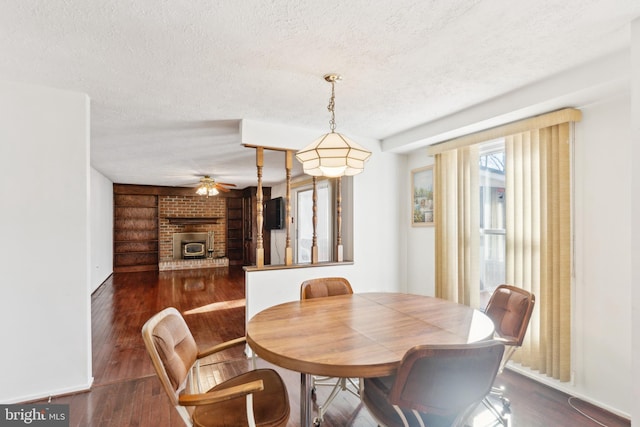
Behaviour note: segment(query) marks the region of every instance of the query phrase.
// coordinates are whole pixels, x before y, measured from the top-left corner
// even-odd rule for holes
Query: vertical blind
[[[565,109],[452,140],[429,148],[428,153],[435,155],[436,241],[436,296],[477,307],[479,291],[479,217],[478,144],[499,137],[505,137],[506,167],[506,282],[535,293],[537,302],[523,347],[513,359],[525,365],[562,381],[570,381],[571,341],[571,290],[572,266],[571,181],[572,123],[581,119],[580,110]]]
[[[435,181],[436,185],[435,195],[436,239],[436,296],[476,308],[479,304],[480,278],[479,273],[480,226],[479,205],[479,151],[476,145],[453,150],[436,155]]]
[[[571,135],[569,122],[507,137],[505,141],[506,161],[507,245],[506,280],[535,294],[541,303],[531,322],[525,345],[513,359],[562,381],[570,381],[571,257],[571,236],[570,139]]]

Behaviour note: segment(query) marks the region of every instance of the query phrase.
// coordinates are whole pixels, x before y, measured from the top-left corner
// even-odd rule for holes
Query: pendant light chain
[[[331,131],[333,134],[335,131],[336,126],[335,117],[335,81],[330,81],[332,89],[331,92],[331,97],[329,102],[328,109],[331,113],[331,118],[329,122]]]

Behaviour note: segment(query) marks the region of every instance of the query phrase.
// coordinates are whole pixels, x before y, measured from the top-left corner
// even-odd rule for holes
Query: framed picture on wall
[[[433,166],[428,166],[417,169],[411,170],[412,192],[412,226],[434,226],[434,183]]]

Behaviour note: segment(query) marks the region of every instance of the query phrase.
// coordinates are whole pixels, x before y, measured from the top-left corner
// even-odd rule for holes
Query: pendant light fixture
[[[335,83],[343,78],[338,74],[327,74],[323,78],[331,84],[331,98],[327,108],[331,114],[330,125],[331,132],[322,136],[306,147],[296,153],[296,158],[303,164],[304,173],[313,176],[324,176],[328,177],[349,176],[361,173],[364,169],[364,163],[370,157],[371,153],[342,134],[335,132]]]

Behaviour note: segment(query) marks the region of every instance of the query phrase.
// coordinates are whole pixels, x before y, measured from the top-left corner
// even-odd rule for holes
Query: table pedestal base
[[[311,405],[310,386],[312,381],[311,376],[312,375],[301,373],[300,399],[301,399],[300,409],[301,416],[300,420],[300,425],[304,427],[311,427],[312,423],[311,416]]]

